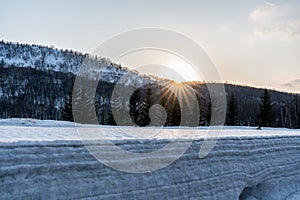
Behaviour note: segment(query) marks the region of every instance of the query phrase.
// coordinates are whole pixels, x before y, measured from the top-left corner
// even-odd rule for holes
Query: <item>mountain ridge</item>
[[[172,81],[167,79],[161,79],[157,77],[144,75],[112,62],[107,58],[100,58],[86,54],[69,50],[60,50],[55,48],[36,45],[23,44],[0,41],[0,118],[23,117],[28,117],[42,119],[50,119],[61,120],[60,107],[64,106],[64,100],[70,91],[72,91],[72,86],[82,64],[86,62],[93,65],[92,70],[99,67],[99,79],[100,84],[98,97],[99,111],[102,117],[101,123],[106,124],[111,115],[110,104],[112,92],[116,83],[118,83],[123,76],[121,84],[128,86],[137,86],[146,85],[150,83],[161,83],[165,81]],[[235,94],[241,108],[239,125],[257,125],[257,118],[261,95],[263,89],[255,87],[224,83],[226,94]],[[292,122],[298,106],[295,102],[300,95],[281,91],[270,90],[274,106],[279,120],[276,126],[283,127],[296,127],[295,122]],[[210,96],[207,86],[210,84],[224,84],[222,83],[206,82],[186,82],[185,84],[192,86],[199,94],[198,98],[202,114],[205,112],[210,100]],[[50,90],[56,91],[54,95]],[[123,102],[125,106],[129,102]],[[120,101],[125,100],[120,97]],[[208,125],[207,122],[201,124]]]
[[[31,67],[36,69],[45,71],[50,70],[64,72],[64,73],[69,72],[73,73],[74,75],[78,74],[78,70],[81,66],[85,59],[92,59],[103,64],[105,67],[112,65],[112,66],[121,70],[128,71],[143,77],[143,78],[148,77],[156,81],[174,81],[169,79],[157,77],[158,76],[142,74],[135,70],[120,64],[113,63],[109,58],[101,57],[87,53],[84,53],[70,49],[63,49],[57,48],[51,44],[51,46],[35,44],[29,44],[25,43],[13,42],[1,40],[0,43],[0,63],[1,63],[7,66],[24,67]],[[181,83],[194,84],[199,84],[203,83],[208,84],[213,83],[222,84],[252,88],[261,89],[267,89],[273,91],[290,94],[300,94],[296,92],[292,92],[284,91],[279,89],[236,83],[228,82],[228,81],[220,83],[221,82],[207,81],[186,81]],[[37,52],[35,52],[35,59],[21,58],[18,56],[10,56],[12,53],[15,47],[17,52],[24,52],[21,54],[28,54],[28,50],[33,49],[40,50]],[[44,58],[45,62],[45,67],[43,68],[40,66]],[[72,59],[63,58],[68,56],[72,56]]]

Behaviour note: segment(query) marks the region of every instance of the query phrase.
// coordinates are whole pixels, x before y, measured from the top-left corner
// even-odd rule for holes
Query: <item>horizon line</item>
[[[217,82],[213,80],[188,80],[186,81],[182,81],[178,83],[182,83],[194,82],[201,83],[210,83],[225,84],[248,87],[259,89],[267,89],[267,90],[279,92],[291,94],[300,94],[300,91],[298,92],[294,90],[292,91],[282,89],[269,86],[260,86],[255,84],[247,83],[241,83],[227,80],[222,82]],[[7,44],[14,44],[19,45],[17,44],[26,45],[35,45],[40,47],[49,48],[56,50],[63,51],[71,51],[75,53],[79,53],[83,55],[87,54],[91,56],[96,56],[90,52],[85,52],[71,48],[68,48],[58,47],[52,44],[45,44],[29,42],[23,42],[12,40],[7,40],[2,38],[1,40],[0,38],[0,42]],[[141,75],[154,76],[158,78],[163,80],[167,80],[177,82],[175,80],[150,74],[140,73]],[[120,64],[122,68],[136,71],[136,70],[121,63],[117,63],[112,61],[112,62],[116,64]],[[109,59],[111,62],[111,59],[106,57],[103,57],[99,56],[99,58]]]

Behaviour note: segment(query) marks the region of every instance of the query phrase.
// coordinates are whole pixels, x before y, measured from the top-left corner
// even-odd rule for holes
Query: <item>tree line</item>
[[[130,100],[125,100],[121,94],[118,98],[112,99],[111,95],[116,83],[123,77],[124,84],[128,86],[138,83],[159,83],[164,80],[158,78],[140,74],[112,62],[105,58],[98,58],[94,56],[68,50],[61,50],[44,46],[23,44],[0,41],[0,118],[10,118],[15,117],[60,120],[64,119],[64,113],[62,107],[65,107],[66,102],[71,93],[75,78],[80,66],[84,64],[88,73],[90,66],[98,66],[102,71],[94,101],[94,106],[91,110],[97,114],[90,119],[97,117],[98,124],[118,124],[125,125],[132,121],[139,126],[154,125],[175,126],[179,124],[189,125],[189,121],[182,123],[181,118],[182,111],[187,112],[185,107],[181,107],[174,94],[164,88],[153,86],[148,91],[147,86],[138,89]],[[226,121],[226,125],[257,126],[268,126],[294,128],[299,128],[299,94],[294,94],[268,90],[270,97],[271,106],[267,107],[268,101],[262,102],[262,97],[263,90],[251,87],[228,84],[224,84],[228,97],[228,105]],[[199,122],[199,126],[209,126],[210,122],[212,105],[207,85],[219,83],[191,82],[185,84],[193,88],[197,96],[200,116],[194,116]],[[165,91],[170,94],[170,98],[158,99]],[[82,104],[90,105],[85,100]],[[128,116],[123,118],[117,116]],[[266,108],[261,111],[261,107]],[[129,112],[129,116],[124,114]],[[80,108],[77,112],[81,113]],[[264,120],[268,118],[273,120]]]
[[[22,68],[10,66],[9,68],[0,66],[0,118],[11,118],[15,117],[28,118],[60,120],[73,120],[65,116],[63,107],[71,107],[71,105],[66,105],[73,89],[75,74],[50,71],[42,71],[30,68]],[[124,99],[121,93],[117,99],[112,99],[112,94],[115,84],[103,81],[99,81],[94,101],[95,106],[92,112],[96,112],[97,122],[104,125],[132,125],[132,121],[139,126],[155,125],[166,126],[177,126],[181,124],[181,109],[180,104],[172,92],[158,84],[139,88],[135,91],[129,100]],[[300,116],[299,95],[279,92],[268,90],[266,95],[264,90],[249,87],[245,87],[225,84],[225,89],[228,94],[226,125],[235,126],[264,126],[294,128],[300,128]],[[199,119],[199,126],[208,126],[210,123],[211,111],[211,105],[209,93],[206,85],[211,83],[194,84],[190,83],[185,83],[191,86],[196,91],[200,114]],[[116,123],[113,110],[120,116],[125,116],[125,113],[129,113],[130,118],[125,118],[119,117]]]
[[[181,123],[181,114],[183,111],[175,94],[167,88],[157,84],[150,84],[135,90],[127,103],[123,98],[112,99],[109,97],[109,106],[106,112],[107,115],[104,121],[97,111],[101,109],[101,105],[96,101],[95,107],[98,123],[110,125],[127,125],[148,126],[179,126]],[[275,127],[300,128],[300,112],[298,99],[298,95],[294,95],[295,109],[291,112],[286,112],[285,114],[276,110],[275,104],[271,97],[269,90],[264,89],[257,105],[252,105],[251,110],[257,110],[254,126],[263,127]],[[244,120],[240,115],[242,108],[234,93],[228,94],[228,95],[225,125],[230,126],[238,126],[245,125],[241,122]],[[209,126],[212,111],[210,99],[200,95],[198,96],[199,110],[199,126]],[[64,98],[64,105],[61,109],[63,120],[73,121],[72,110],[72,105],[71,92]],[[126,117],[126,113],[129,113],[130,118]],[[117,116],[118,120],[114,120]]]
[[[257,117],[258,123],[258,127],[275,127],[276,125],[276,114],[273,103],[272,102],[271,97],[268,90],[266,89],[265,88],[261,98],[261,102],[259,105],[259,113]],[[226,119],[226,125],[231,126],[235,126],[240,125],[239,122],[239,114],[240,108],[234,94],[231,94],[228,99],[228,103]],[[296,114],[299,115],[299,113]]]
[[[0,65],[0,118],[11,118],[15,117],[28,118],[60,120],[66,119],[63,115],[63,109],[73,88],[75,77],[72,73],[67,73],[50,71],[41,71],[36,69],[15,67],[11,66],[7,68]],[[181,124],[181,108],[179,103],[174,94],[166,88],[156,85],[141,87],[134,93],[130,100],[126,101],[121,93],[115,100],[111,97],[115,84],[103,81],[99,81],[94,101],[95,106],[93,110],[96,114],[97,120],[99,124],[108,125],[113,125],[117,124],[126,125],[132,125],[131,121],[140,126],[154,125],[175,126]],[[294,128],[300,128],[299,95],[268,90],[268,97],[263,102],[261,97],[265,90],[247,87],[225,84],[225,89],[228,94],[228,107],[226,125],[255,126],[264,126]],[[196,91],[200,114],[199,121],[199,126],[208,126],[210,123],[211,107],[209,92],[207,88],[207,84],[218,84],[216,83],[186,83]],[[130,113],[130,118],[119,119],[116,123],[112,110],[117,112],[119,116],[123,116],[123,113]]]

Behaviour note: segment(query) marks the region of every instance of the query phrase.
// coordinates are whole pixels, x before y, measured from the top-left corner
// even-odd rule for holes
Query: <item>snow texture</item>
[[[159,149],[174,138],[193,139],[193,143],[181,158],[172,164],[160,170],[143,174],[134,174],[117,171],[104,165],[92,156],[79,139],[74,124],[69,122],[45,121],[30,119],[8,119],[0,121],[0,199],[77,199],[81,198],[92,199],[249,199],[294,200],[300,198],[300,131],[296,130],[263,128],[263,130],[256,130],[252,127],[225,127],[213,150],[203,159],[198,158],[199,149],[207,132],[207,128],[163,128],[158,135],[150,139],[141,134],[131,138],[121,133],[136,129],[140,132],[144,132],[157,130],[157,128],[144,128],[99,126],[100,130],[110,131],[111,137],[121,148],[132,151],[146,151]]]

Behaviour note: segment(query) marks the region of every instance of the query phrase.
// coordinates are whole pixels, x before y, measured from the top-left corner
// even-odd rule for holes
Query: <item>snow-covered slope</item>
[[[30,198],[43,199],[75,199],[79,198],[98,199],[246,199],[298,199],[300,191],[300,131],[283,129],[265,129],[261,131],[248,127],[228,127],[224,129],[222,134],[212,152],[202,160],[198,158],[199,147],[203,142],[203,137],[207,132],[207,128],[166,128],[161,130],[164,136],[152,139],[133,139],[117,134],[118,127],[101,126],[101,130],[114,131],[115,143],[125,150],[137,151],[154,150],[163,146],[175,136],[188,140],[194,139],[193,143],[181,158],[169,166],[160,170],[143,174],[133,174],[122,172],[109,168],[95,159],[78,139],[74,124],[66,122],[41,121],[29,119],[0,120],[0,193],[1,199],[26,199]],[[150,128],[138,128],[140,132],[147,132]],[[130,127],[122,127],[123,130],[134,129]]]
[[[32,68],[43,71],[47,71],[50,70],[58,72],[78,74],[81,69],[87,74],[95,74],[95,72],[100,75],[100,80],[112,83],[116,83],[123,76],[123,80],[127,80],[124,84],[128,85],[133,84],[136,82],[143,83],[147,83],[151,80],[159,80],[155,77],[141,76],[137,71],[131,70],[118,64],[112,62],[107,58],[101,58],[88,54],[84,54],[70,50],[61,50],[54,47],[48,47],[37,45],[31,45],[0,41],[0,64],[5,67],[11,66]]]
[[[5,65],[10,65],[18,67],[30,67],[41,70],[45,71],[46,70],[52,70],[57,71],[70,72],[76,74],[80,65],[88,56],[77,52],[63,50],[59,50],[53,47],[47,47],[43,46],[22,44],[16,43],[5,42],[1,41],[0,44],[0,60],[4,62]]]

